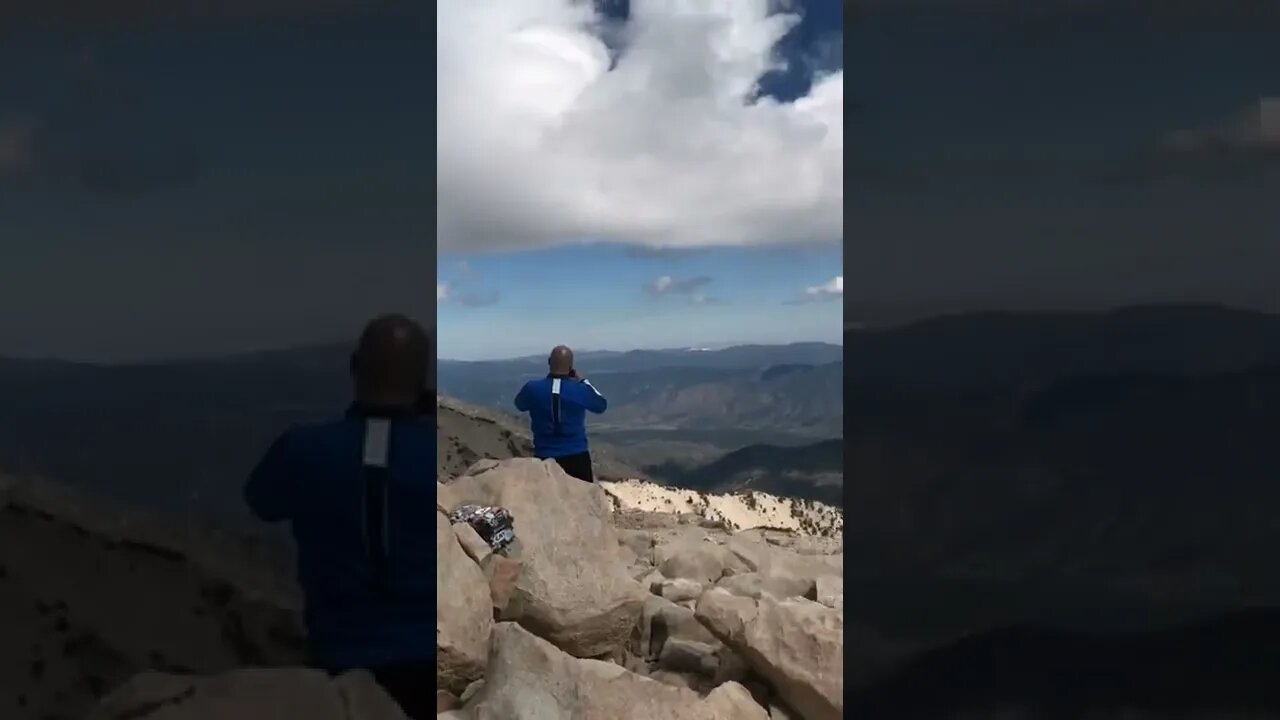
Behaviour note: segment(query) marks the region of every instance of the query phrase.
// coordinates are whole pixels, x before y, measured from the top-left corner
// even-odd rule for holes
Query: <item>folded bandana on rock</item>
[[[494,551],[500,551],[512,543],[515,538],[512,515],[505,509],[497,506],[464,505],[457,508],[448,515],[452,523],[464,522],[472,526]]]

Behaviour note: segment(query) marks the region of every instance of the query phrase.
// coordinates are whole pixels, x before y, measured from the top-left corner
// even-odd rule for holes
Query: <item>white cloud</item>
[[[843,276],[837,276],[829,281],[820,285],[808,287],[805,291],[806,298],[813,299],[837,299],[843,297]]]
[[[770,0],[652,0],[634,4],[615,66],[605,43],[588,28],[601,26],[590,4],[566,0],[443,0],[437,5],[438,243],[444,252],[507,250],[592,240],[675,248],[839,240],[842,232],[843,176],[843,72],[816,79],[808,95],[789,105],[766,99],[747,102],[758,78],[775,65],[773,48],[796,18],[769,13]]]
[[[677,279],[667,275],[663,275],[650,282],[645,288],[648,293],[656,297],[671,295],[685,295],[694,296],[701,289],[712,282],[712,278],[705,276],[699,276],[682,279]]]
[[[441,282],[437,281],[437,302],[444,302],[450,300],[450,285],[446,282]]]

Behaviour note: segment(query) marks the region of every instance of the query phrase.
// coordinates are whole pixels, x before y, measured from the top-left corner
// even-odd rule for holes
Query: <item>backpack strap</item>
[[[555,436],[562,436],[561,425],[561,393],[562,379],[558,377],[553,377],[552,381],[551,398],[552,410],[553,432]]]

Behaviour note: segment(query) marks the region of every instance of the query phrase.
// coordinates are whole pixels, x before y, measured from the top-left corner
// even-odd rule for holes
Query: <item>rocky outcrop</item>
[[[780,698],[807,720],[839,720],[843,713],[843,611],[829,608],[800,597],[779,601],[766,596],[755,599],[735,596],[722,589],[712,589],[699,598],[696,616],[716,637],[746,660],[747,665],[770,684]]]
[[[737,533],[704,516],[633,511],[608,503],[600,487],[569,478],[555,463],[532,460],[482,461],[444,487],[450,503],[500,505],[512,513],[517,542],[502,554],[463,551],[475,541],[462,529],[439,533],[438,541],[451,545],[448,556],[466,558],[488,582],[490,605],[495,618],[482,679],[460,694],[451,685],[445,717],[461,720],[590,720],[595,718],[764,719],[826,720],[840,717],[843,707],[843,611],[812,600],[830,601],[843,588],[839,537],[805,538],[793,532],[758,529]],[[441,603],[455,608],[472,602],[443,598],[451,589],[441,584]]]
[[[514,623],[502,623],[495,628],[487,678],[483,688],[467,707],[473,720],[531,720],[608,718],[619,720],[768,720],[768,712],[755,702],[745,688],[735,683],[721,685],[704,697],[691,690],[671,686],[629,671],[622,666],[598,660],[574,658]]]
[[[276,720],[280,718],[306,718],[310,720],[407,720],[402,710],[377,684],[367,672],[351,672],[333,679],[321,671],[300,669],[244,669],[207,677],[149,672],[138,675],[108,695],[89,716],[87,720],[222,720],[229,717],[238,720]]]
[[[0,477],[0,669],[0,718],[6,720],[82,719],[106,694],[146,669],[178,673],[215,674],[235,667],[300,665],[305,659],[299,597],[292,585],[292,562],[271,533],[207,532],[201,522],[155,514],[33,477],[15,481]]]
[[[468,684],[482,675],[492,622],[488,584],[481,570],[464,551],[447,517],[442,513],[437,513],[436,581],[438,588],[448,588],[447,592],[439,592],[436,603],[437,671],[437,687],[460,693]]]
[[[830,720],[843,712],[842,608],[826,606],[843,596],[840,546],[837,536],[806,538],[793,531],[758,529],[736,532],[707,515],[634,511],[611,502],[602,487],[570,478],[554,462],[514,459],[477,462],[460,477],[443,477],[437,487],[437,718],[462,720]],[[293,668],[178,674],[143,672],[117,688],[100,703],[89,720],[197,720],[230,717],[246,720],[283,717],[322,720],[394,720],[405,715],[367,673],[350,673],[334,679],[320,672]],[[461,504],[500,505],[513,515],[516,542],[495,552],[469,526],[450,523],[447,513]]]
[[[448,486],[455,502],[502,506],[512,514],[517,528],[517,556],[523,566],[504,615],[577,657],[595,657],[621,649],[639,618],[646,593],[620,563],[619,542],[604,495],[598,487],[569,478],[555,463],[520,458],[497,464],[486,464]]]

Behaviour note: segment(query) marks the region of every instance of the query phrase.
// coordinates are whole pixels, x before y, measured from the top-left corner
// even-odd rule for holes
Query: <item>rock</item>
[[[436,484],[436,502],[437,512],[443,513],[447,516],[456,506],[449,491],[448,487],[438,480]]]
[[[618,543],[603,489],[571,478],[555,462],[516,458],[491,465],[478,474],[459,478],[449,488],[459,501],[504,507],[512,514],[521,549],[518,556],[524,565],[505,615],[574,656],[596,657],[623,646],[637,622],[646,593],[626,572],[619,560]]]
[[[453,694],[445,690],[438,689],[436,697],[436,710],[437,714],[450,710],[455,709],[461,706],[461,702],[459,698]]]
[[[482,571],[464,552],[447,517],[437,512],[437,596],[436,605],[437,627],[437,686],[458,693],[483,673],[492,622],[492,613],[489,586]]]
[[[484,681],[482,678],[469,684],[460,697],[461,704],[465,704],[469,702],[474,695],[483,687]]]
[[[489,585],[491,602],[494,609],[498,611],[500,616],[505,613],[522,571],[523,565],[519,560],[492,553],[481,563],[481,568]]]
[[[800,581],[814,581],[818,576],[833,575],[843,577],[843,557],[842,553],[828,554],[803,554],[771,545],[760,530],[750,530],[730,536],[725,547],[745,565],[748,571],[756,572],[765,577],[789,578]]]
[[[470,558],[479,565],[493,552],[489,545],[469,523],[460,522],[452,524],[452,529],[460,545]]]
[[[650,677],[654,680],[670,686],[684,689],[695,690],[698,684],[698,680],[696,676],[665,670],[656,670]]]
[[[779,600],[794,597],[805,597],[811,594],[816,582],[810,578],[779,575],[763,575],[758,572],[748,572],[723,578],[715,585],[735,595],[756,599],[765,594]]]
[[[750,668],[742,657],[726,646],[722,645],[718,653],[719,667],[712,681],[712,685],[719,685],[731,681],[746,684],[751,674]]]
[[[769,712],[770,720],[802,720],[797,718],[782,706],[772,702],[769,707]]]
[[[815,586],[814,600],[821,604],[834,609],[843,609],[843,578],[833,576],[820,576],[817,580]]]
[[[650,656],[657,657],[666,641],[673,638],[695,641],[718,647],[721,643],[696,618],[693,610],[656,596],[645,604],[643,624],[647,627],[649,642],[648,646]]]
[[[618,532],[620,544],[628,548],[640,559],[652,562],[652,552],[654,545],[654,539],[652,533],[641,530],[620,529]]]
[[[714,587],[699,599],[696,616],[716,637],[741,657],[756,674],[768,681],[777,695],[807,720],[837,720],[843,716],[843,612],[803,599],[777,601],[767,596],[756,599],[738,597]]]
[[[670,638],[663,644],[659,658],[659,665],[664,669],[677,672],[698,674],[713,678],[719,667],[717,652],[718,648],[710,644],[678,638]]]
[[[746,689],[734,682],[716,688],[704,698],[690,690],[665,684],[630,672],[624,668],[602,661],[574,658],[514,623],[500,623],[494,628],[488,672],[484,686],[468,707],[474,714],[474,720],[767,720],[767,711],[752,700]]]
[[[727,573],[745,572],[748,568],[736,555],[724,546],[704,540],[695,535],[687,534],[676,541],[656,546],[653,552],[656,567],[666,578],[680,578],[695,581],[707,586],[714,584]]]
[[[675,578],[662,581],[659,585],[659,595],[664,598],[673,602],[677,602],[695,599],[703,593],[703,585],[695,581],[683,578]]]
[[[406,720],[404,713],[367,672],[352,672],[333,679],[322,671],[298,668],[280,669],[239,669],[220,675],[203,677],[146,672],[136,676],[105,697],[89,715],[87,720],[119,720],[124,717],[151,720],[220,720],[227,717],[242,720],[275,720],[283,717],[316,720]]]
[[[660,596],[662,583],[667,579],[657,569],[649,569],[640,579],[640,584],[652,594]]]

